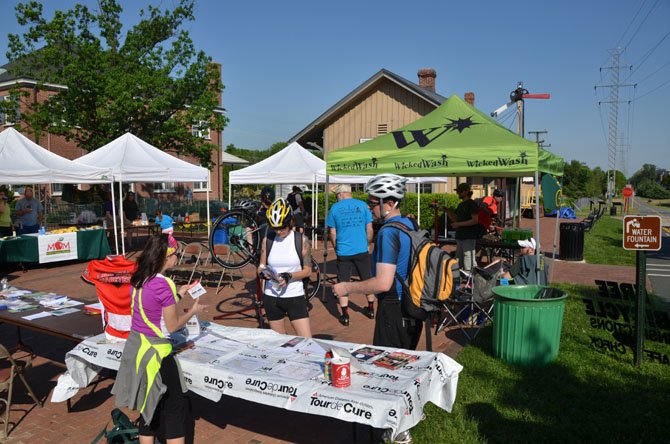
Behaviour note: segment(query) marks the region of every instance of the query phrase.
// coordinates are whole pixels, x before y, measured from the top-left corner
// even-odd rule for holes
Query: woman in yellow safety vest
[[[158,430],[163,430],[168,444],[185,443],[184,419],[186,415],[187,404],[183,394],[187,391],[180,368],[172,353],[172,346],[165,334],[181,329],[191,317],[204,309],[197,301],[182,315],[175,305],[187,290],[196,284],[181,287],[178,291],[173,281],[162,274],[167,269],[176,265],[178,244],[170,235],[162,234],[150,238],[137,262],[137,268],[131,279],[132,290],[131,307],[132,318],[131,331],[125,345],[118,374],[112,392],[116,397],[116,406],[140,410],[139,430],[140,444],[153,443]]]

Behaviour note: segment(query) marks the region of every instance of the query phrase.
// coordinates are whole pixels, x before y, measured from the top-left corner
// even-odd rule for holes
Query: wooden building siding
[[[360,98],[352,103],[325,125],[323,134],[325,151],[330,151],[359,143],[361,138],[373,138],[377,136],[380,124],[387,124],[387,131],[391,131],[406,125],[431,112],[436,107],[423,100],[419,100],[418,96],[388,80],[384,80],[374,88],[362,94]]]

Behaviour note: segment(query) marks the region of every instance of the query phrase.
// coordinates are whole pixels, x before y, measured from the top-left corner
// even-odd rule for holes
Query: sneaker
[[[342,315],[339,317],[339,321],[342,325],[346,326],[349,326],[350,320],[349,316],[347,315]]]
[[[364,307],[363,310],[363,314],[370,319],[374,319],[374,310],[369,308],[370,307]]]
[[[410,444],[413,442],[411,434],[409,430],[404,431],[393,437],[392,433],[393,433],[391,429],[385,429],[382,435],[382,442],[387,443],[406,444]]]

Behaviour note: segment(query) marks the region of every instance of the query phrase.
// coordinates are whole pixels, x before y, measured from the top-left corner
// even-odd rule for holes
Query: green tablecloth
[[[0,241],[0,262],[39,262],[38,245],[37,237],[33,236],[22,236],[15,239],[4,241]],[[77,255],[79,260],[101,259],[111,253],[105,230],[101,229],[97,230],[85,230],[77,232]]]

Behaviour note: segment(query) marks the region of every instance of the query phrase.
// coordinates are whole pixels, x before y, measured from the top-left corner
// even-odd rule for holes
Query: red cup
[[[351,386],[350,360],[347,358],[338,357],[331,360],[332,370],[332,382],[334,387],[341,388],[345,388]]]

